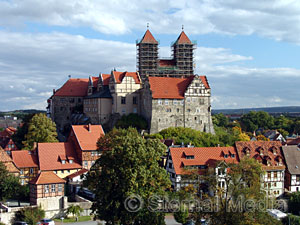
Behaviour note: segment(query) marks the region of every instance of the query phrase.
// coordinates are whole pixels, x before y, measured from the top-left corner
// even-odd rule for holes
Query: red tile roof
[[[180,44],[190,44],[192,43],[185,33],[183,30],[177,39],[175,43]]]
[[[79,144],[81,148],[81,150],[97,150],[97,142],[100,137],[105,135],[104,131],[101,125],[72,125],[72,129]]]
[[[86,96],[87,92],[88,84],[89,79],[78,79],[80,78],[75,79],[71,78],[59,89],[55,92],[54,96],[68,96],[81,97]]]
[[[19,173],[19,171],[15,165],[13,161],[4,150],[0,147],[0,162],[1,162],[5,165],[7,170],[11,173]]]
[[[77,159],[76,151],[73,147],[72,143],[38,143],[38,157],[40,169],[41,170],[43,171],[54,170],[78,169],[82,167]],[[74,158],[73,163],[69,163],[67,160],[63,165],[60,159],[62,156],[66,158],[72,157]]]
[[[102,74],[102,79],[103,85],[109,85],[109,83],[111,75],[109,74]]]
[[[174,60],[170,60],[160,59],[159,62],[159,66],[162,67],[170,67],[175,66],[175,61]]]
[[[72,174],[67,176],[67,178],[73,179],[74,178],[83,174],[87,173],[89,170],[85,169],[82,169]]]
[[[67,182],[63,179],[59,177],[51,171],[41,171],[36,177],[30,181],[28,182],[31,184],[40,184],[38,185],[45,184],[52,184],[63,183]]]
[[[300,142],[300,137],[293,139],[287,139],[287,145],[298,145]]]
[[[278,166],[279,159],[280,157],[283,162],[283,156],[281,152],[281,147],[282,145],[280,141],[251,141],[247,142],[236,142],[235,145],[240,159],[241,159],[247,155],[247,152],[249,152],[249,157],[257,160],[261,162],[264,162],[264,160],[268,159],[271,165],[269,166]],[[273,153],[273,151],[276,151],[276,154]],[[268,165],[263,165],[266,166]]]
[[[227,163],[238,163],[239,159],[235,148],[233,147],[184,147],[174,148],[170,147],[170,153],[172,158],[174,169],[177,174],[185,174],[184,166],[196,166],[205,165],[209,167],[215,167],[219,161],[224,161]],[[186,156],[194,156],[194,159],[187,159]],[[225,154],[228,154],[228,158],[224,158]]]
[[[116,83],[121,83],[124,77],[132,77],[134,80],[136,84],[140,84],[141,82],[140,83],[140,78],[137,72],[121,72],[113,71],[113,75]]]
[[[151,43],[158,44],[158,43],[153,36],[151,32],[147,29],[147,30],[144,35],[141,41],[139,42],[142,43]]]
[[[25,150],[21,150],[19,151],[12,151],[12,158],[15,164],[18,168],[31,168],[38,167],[38,162],[37,155],[32,151]]]

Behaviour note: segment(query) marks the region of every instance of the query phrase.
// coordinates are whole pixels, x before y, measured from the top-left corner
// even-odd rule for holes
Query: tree
[[[218,169],[225,171],[223,181],[225,185],[219,187],[220,180],[216,175],[214,169],[212,169],[201,179],[209,184],[213,196],[205,194],[203,194],[202,202],[204,201],[212,203],[214,208],[216,206],[218,207],[212,211],[206,211],[200,210],[192,215],[194,219],[199,221],[200,218],[209,217],[211,224],[221,225],[222,224],[231,225],[254,224],[259,225],[270,224],[280,224],[280,223],[268,215],[265,211],[269,205],[267,204],[262,208],[254,204],[260,204],[261,200],[265,199],[265,192],[261,190],[261,178],[264,173],[260,164],[254,159],[245,158],[237,164],[231,164],[219,163]],[[245,205],[248,200],[254,203],[251,207],[246,208]],[[243,207],[238,208],[234,208],[238,205]]]
[[[292,213],[296,215],[300,215],[300,192],[293,192],[290,196],[288,203],[291,214]]]
[[[25,136],[28,132],[29,121],[31,120],[34,115],[35,114],[28,114],[26,115],[25,115],[22,121],[22,124],[17,128],[17,132],[12,136],[12,138],[14,142],[18,148],[19,149],[23,149],[24,146],[22,142],[25,140]]]
[[[179,210],[178,211],[173,213],[174,217],[174,218],[176,221],[177,222],[183,224],[185,224],[187,221],[189,217],[189,213],[187,208],[185,206],[181,206]]]
[[[114,129],[103,137],[100,138],[97,144],[99,151],[103,152],[102,156],[96,161],[92,171],[90,171],[85,182],[85,186],[95,193],[96,197],[92,207],[98,219],[105,220],[109,224],[148,224],[164,224],[164,213],[154,212],[145,210],[148,204],[146,200],[155,194],[164,194],[166,189],[170,187],[170,181],[164,169],[158,166],[158,162],[163,154],[165,154],[166,148],[158,139],[143,139],[134,127],[128,129]],[[135,212],[129,212],[126,201],[134,195],[138,195],[136,205],[144,200],[144,205],[143,209]]]
[[[270,139],[261,134],[259,135],[255,138],[259,141],[270,141]]]
[[[25,140],[23,143],[25,148],[30,150],[33,148],[34,142],[40,143],[49,142],[58,142],[57,137],[56,126],[54,122],[44,114],[40,113],[33,116],[29,123],[28,129],[28,133],[25,136]]]
[[[14,220],[17,221],[24,221],[28,223],[30,225],[34,225],[39,221],[45,217],[45,211],[43,210],[39,207],[26,207],[24,208],[23,208],[19,211],[16,214]]]
[[[116,124],[116,128],[126,128],[133,127],[137,129],[138,130],[146,130],[148,126],[148,125],[147,121],[141,116],[137,114],[132,113],[128,115],[123,115],[120,120],[118,120]]]
[[[252,132],[258,129],[259,128],[270,129],[274,127],[274,117],[269,115],[267,112],[260,111],[258,112],[252,111],[242,116],[240,120],[242,127],[244,131]]]
[[[228,117],[224,116],[224,114],[220,113],[218,114],[216,114],[212,116],[213,124],[219,127],[223,127],[227,128],[228,124],[229,124],[229,120]]]
[[[80,216],[80,213],[84,210],[78,205],[70,205],[67,210],[67,214],[72,214],[74,218],[76,215],[76,221],[78,221],[78,216]]]

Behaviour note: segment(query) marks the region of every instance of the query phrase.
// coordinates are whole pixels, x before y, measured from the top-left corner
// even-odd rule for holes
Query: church
[[[112,70],[110,74],[104,74],[100,73],[99,76],[86,78],[71,78],[59,89],[53,90],[53,94],[48,100],[47,114],[56,124],[58,129],[61,131],[72,124],[85,124],[87,123],[107,125],[111,128],[121,116],[133,113],[140,115],[146,119],[148,123],[149,133],[156,133],[168,127],[187,127],[210,133],[214,133],[211,115],[211,90],[206,76],[201,76],[194,73],[194,51],[196,46],[183,31],[172,45],[172,57],[165,59],[159,59],[159,44],[148,28],[141,40],[137,41],[137,71],[133,72]]]

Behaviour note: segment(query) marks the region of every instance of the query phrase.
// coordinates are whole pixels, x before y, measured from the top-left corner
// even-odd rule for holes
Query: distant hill
[[[0,117],[9,116],[16,117],[22,119],[25,118],[23,117],[29,114],[46,113],[46,111],[42,110],[29,109],[27,110],[18,110],[10,111],[0,112]]]
[[[267,112],[273,114],[281,114],[279,113],[285,114],[289,114],[300,113],[300,106],[287,106],[285,107],[274,107],[256,108],[251,108],[233,109],[218,109],[212,110],[212,114],[216,114],[220,113],[227,114],[243,114],[247,113],[251,111],[262,111]]]

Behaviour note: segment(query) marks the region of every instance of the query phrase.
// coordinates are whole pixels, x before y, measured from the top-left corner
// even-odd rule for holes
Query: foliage
[[[34,115],[35,114],[29,114],[25,116],[24,117],[22,121],[22,125],[21,125],[17,128],[17,132],[12,136],[12,138],[14,142],[18,148],[19,149],[23,149],[23,147],[24,147],[22,142],[25,140],[25,136],[28,132],[29,121],[31,120]]]
[[[218,205],[218,209],[211,212],[200,211],[192,214],[192,216],[196,221],[204,217],[209,217],[211,224],[239,225],[250,224],[262,225],[267,224],[280,224],[280,223],[268,215],[265,211],[269,204],[265,204],[265,208],[253,207],[249,210],[242,207],[235,210],[235,204],[239,201],[243,207],[244,206],[246,201],[250,199],[254,201],[258,201],[265,198],[265,192],[261,191],[261,185],[260,180],[263,173],[264,173],[261,166],[256,160],[247,158],[242,160],[237,164],[231,164],[227,165],[221,162],[218,166],[220,170],[226,171],[224,178],[225,188],[218,185],[220,181],[216,175],[215,177],[215,170],[211,169],[206,175],[200,178],[209,184],[210,189],[214,196],[207,194],[203,194],[201,200],[211,202]],[[216,199],[218,200],[216,204]]]
[[[19,181],[19,178],[9,173],[6,169],[5,165],[1,162],[0,163],[0,181],[1,179],[0,186],[0,200],[10,199],[13,198],[19,200],[23,200],[24,198],[28,198],[29,194],[29,190],[27,186],[22,186]]]
[[[269,115],[267,112],[260,111],[258,112],[252,111],[242,116],[240,120],[243,130],[247,131],[252,132],[258,129],[259,128],[270,129],[274,127],[274,117]]]
[[[186,223],[189,217],[189,213],[187,208],[185,206],[181,206],[179,210],[172,215],[174,215],[174,219],[177,220],[175,221],[182,224]]]
[[[120,120],[118,120],[116,124],[116,128],[125,128],[133,127],[139,130],[146,130],[148,126],[148,124],[146,120],[141,116],[137,114],[132,113],[128,115],[123,115]]]
[[[216,114],[212,116],[212,118],[213,124],[219,127],[225,127],[225,128],[229,125],[229,121],[228,117],[224,116],[221,112],[220,114]]]
[[[24,208],[23,208],[19,211],[16,214],[14,220],[17,221],[24,221],[28,223],[30,225],[34,225],[39,221],[45,217],[45,211],[43,210],[39,207],[26,207]]]
[[[164,194],[165,190],[170,187],[170,181],[164,169],[159,167],[158,162],[165,152],[166,148],[158,139],[143,139],[134,127],[128,129],[114,129],[103,137],[100,138],[97,144],[99,151],[103,152],[102,156],[97,160],[94,166],[94,170],[89,172],[85,184],[90,190],[94,192],[96,196],[96,200],[93,204],[92,208],[96,214],[96,218],[107,221],[110,224],[153,224],[164,224],[164,214],[145,210],[130,213],[126,209],[124,203],[127,198],[133,194],[141,196],[142,199],[146,199],[155,194]],[[148,204],[145,200],[144,209]]]
[[[34,142],[40,143],[49,142],[58,142],[57,137],[56,126],[54,122],[44,114],[37,114],[32,117],[33,118],[29,121],[28,132],[25,136],[25,140],[23,143],[25,148],[30,150],[33,148]]]
[[[276,130],[281,134],[283,134],[281,135],[285,138],[289,135],[288,131],[285,130],[281,128]]]
[[[68,214],[72,214],[74,218],[76,215],[76,221],[78,221],[78,216],[79,218],[80,214],[83,210],[79,205],[70,205],[68,208],[66,213]]]
[[[292,224],[293,225],[300,225],[300,216],[293,215],[289,215],[282,220],[283,224],[288,225]]]
[[[270,141],[270,139],[261,134],[257,136],[256,137],[257,141]]]
[[[91,216],[79,216],[77,221],[76,218],[64,218],[63,222],[65,223],[78,222],[83,222],[92,220]],[[61,219],[59,218],[53,220],[56,222],[61,222]]]
[[[299,212],[300,206],[300,192],[293,192],[290,196],[288,203],[289,204],[289,208],[290,212],[296,215],[300,215],[300,210]]]

